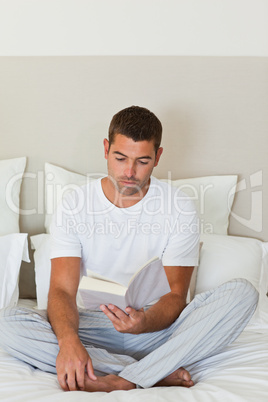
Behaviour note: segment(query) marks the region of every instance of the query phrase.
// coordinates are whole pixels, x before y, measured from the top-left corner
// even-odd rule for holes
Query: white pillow
[[[0,235],[4,235],[12,233],[19,233],[19,204],[20,190],[22,178],[25,169],[26,161],[26,157],[4,160],[0,160]]]
[[[227,281],[237,278],[244,278],[253,284],[259,293],[259,305],[253,317],[250,322],[256,324],[268,324],[268,299],[266,295],[268,288],[268,244],[252,238],[239,237],[233,236],[211,235],[202,235],[203,244],[200,256],[200,264],[198,268],[196,284],[195,294],[214,288]]]
[[[70,190],[79,190],[79,187],[95,179],[101,175],[93,174],[83,175],[71,172],[67,170],[56,166],[49,163],[45,163],[45,229],[48,234],[50,231],[50,227],[52,216],[57,206],[61,201],[63,196]]]
[[[224,175],[220,176],[212,176],[175,180],[168,180],[164,179],[161,181],[169,182],[172,186],[177,187],[191,198],[195,204],[200,220],[200,233],[211,234],[220,234],[227,235],[227,232],[229,224],[229,217],[233,202],[237,180],[237,175]]]
[[[18,285],[19,273],[22,260],[30,263],[28,252],[27,234],[18,233],[16,234],[12,234],[0,237],[0,309],[9,306],[13,306],[17,304],[19,295],[19,289]]]

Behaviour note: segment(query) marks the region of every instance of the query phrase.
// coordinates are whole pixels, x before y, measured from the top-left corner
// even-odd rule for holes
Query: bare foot
[[[136,388],[135,384],[132,383],[128,381],[121,377],[112,374],[101,377],[97,377],[97,380],[91,380],[86,374],[85,381],[85,391],[92,392],[110,392],[116,390],[127,390],[134,389]]]
[[[188,388],[193,386],[194,384],[192,380],[191,381],[191,376],[189,372],[185,369],[181,367],[154,385],[155,386],[181,386],[186,387]]]

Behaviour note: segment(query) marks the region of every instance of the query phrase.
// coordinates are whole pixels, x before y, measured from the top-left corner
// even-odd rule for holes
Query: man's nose
[[[129,177],[134,177],[136,172],[135,171],[135,167],[134,163],[130,163],[126,166],[125,171],[125,173],[124,171],[126,177],[131,178]]]

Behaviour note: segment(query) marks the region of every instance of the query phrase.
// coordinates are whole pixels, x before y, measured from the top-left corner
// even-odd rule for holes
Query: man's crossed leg
[[[97,380],[91,380],[86,374],[85,391],[104,391],[108,392],[117,389],[131,389],[137,386],[144,388],[155,386],[166,386],[173,385],[189,387],[193,385],[190,374],[183,367],[217,353],[237,338],[247,324],[254,312],[258,301],[258,293],[250,283],[243,279],[235,279],[220,286],[216,289],[199,294],[183,311],[177,320],[167,329],[155,332],[136,335],[119,333],[113,328],[112,324],[102,312],[80,311],[79,336],[88,353],[91,358]],[[59,350],[57,339],[46,318],[46,313],[20,308],[9,308],[1,311],[0,335],[0,345],[12,355],[44,371],[56,373],[56,360]]]

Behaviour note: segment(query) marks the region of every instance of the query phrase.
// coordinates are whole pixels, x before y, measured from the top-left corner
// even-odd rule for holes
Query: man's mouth
[[[120,182],[124,184],[122,185],[129,186],[136,186],[137,184],[137,182],[129,181],[125,181],[123,180]]]

